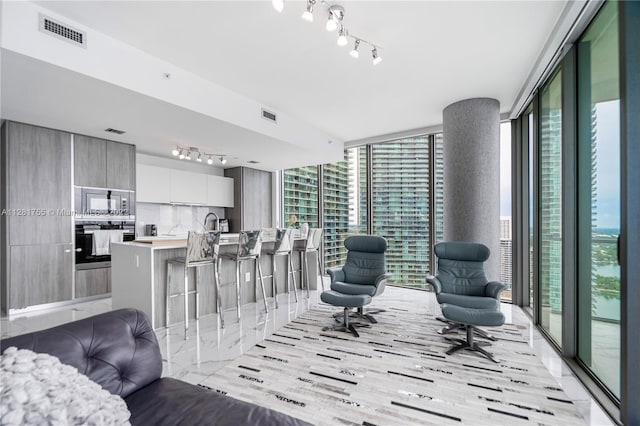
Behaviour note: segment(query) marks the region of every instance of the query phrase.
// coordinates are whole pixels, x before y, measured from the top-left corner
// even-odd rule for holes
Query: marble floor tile
[[[305,313],[319,305],[319,292],[311,291],[309,298],[301,297],[296,304],[293,294],[279,294],[279,310],[274,308],[273,299],[269,299],[269,312],[265,313],[263,304],[247,304],[242,307],[241,322],[237,318],[235,309],[224,311],[225,329],[221,328],[216,314],[204,316],[198,321],[191,320],[187,340],[185,340],[183,323],[155,330],[163,358],[163,375],[182,379],[191,383],[217,386],[211,380],[213,376],[231,362],[265,341],[278,349],[266,355],[276,359],[287,354],[287,335],[297,327],[296,322],[306,323]],[[507,323],[516,330],[527,330],[528,346],[575,405],[588,425],[608,425],[613,424],[552,347],[546,341],[532,324],[530,318],[520,308],[503,303],[501,308],[507,319]],[[111,310],[111,299],[102,299],[95,301],[0,318],[0,330],[2,338],[9,337],[54,326]],[[433,293],[424,291],[388,286],[384,294],[374,299],[369,308],[388,308],[387,314],[393,315],[394,311],[419,313],[432,319],[441,314]],[[387,423],[389,419],[400,419],[403,415],[408,419],[417,419],[409,411],[390,408],[370,414],[367,421],[374,424]],[[436,330],[407,330],[401,333],[406,341],[419,343],[421,338]],[[424,392],[409,385],[398,398],[420,401]],[[414,365],[417,372],[438,375],[447,374],[429,369],[438,370],[425,361],[422,365]],[[309,395],[297,395],[302,400],[319,391],[333,393],[336,389],[330,388],[319,390],[309,383]],[[424,351],[426,359],[446,349],[446,343]],[[443,393],[467,391],[453,384],[443,387]],[[339,404],[349,404],[350,397],[336,397]],[[350,372],[356,375],[364,373],[355,364]],[[318,357],[310,362],[319,363],[332,359]],[[270,394],[264,397],[270,401],[278,397]],[[326,356],[335,356],[337,352],[327,352]],[[395,348],[399,354],[403,353],[403,348]],[[366,406],[365,396],[362,400]],[[268,341],[281,342],[276,344]]]

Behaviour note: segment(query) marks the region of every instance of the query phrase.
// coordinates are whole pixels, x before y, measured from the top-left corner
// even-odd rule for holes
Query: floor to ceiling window
[[[349,232],[350,207],[349,202],[349,172],[348,174],[349,162],[346,160],[337,163],[329,164],[322,166],[322,184],[323,188],[322,195],[322,216],[324,258],[325,268],[341,265],[346,255],[346,249],[343,243]]]
[[[513,245],[512,232],[511,201],[511,122],[504,122],[500,124],[500,254],[500,281],[509,287],[500,294],[503,301],[512,301],[512,285]]]
[[[560,69],[543,88],[540,95],[539,144],[539,179],[538,183],[539,197],[538,201],[539,223],[539,263],[538,268],[539,290],[539,315],[541,325],[560,346],[562,341],[562,179],[562,73]]]
[[[526,222],[528,225],[527,243],[528,250],[524,260],[528,266],[528,288],[529,306],[531,309],[534,305],[534,248],[535,244],[534,235],[534,181],[535,163],[534,165],[535,153],[534,126],[534,115],[531,106],[529,110],[526,114],[526,130],[527,160],[528,168],[527,173],[528,201],[527,218]]]
[[[290,227],[298,227],[305,222],[311,227],[317,227],[319,222],[318,219],[318,177],[317,166],[305,167],[285,170],[283,174],[284,205],[283,208],[285,226]]]
[[[620,398],[620,267],[617,261],[617,240],[620,230],[620,110],[617,2],[608,2],[603,7],[578,44],[578,171],[579,175],[578,202],[578,357],[616,397]]]
[[[372,200],[373,212],[372,216],[373,234],[385,236],[389,245],[387,252],[387,269],[392,275],[392,282],[407,285],[425,286],[425,277],[429,271],[431,250],[429,233],[430,225],[429,197],[430,161],[429,136],[421,136],[375,144],[372,148]]]

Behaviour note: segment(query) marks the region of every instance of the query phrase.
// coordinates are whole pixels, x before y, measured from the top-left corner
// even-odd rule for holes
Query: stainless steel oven
[[[124,220],[135,219],[135,191],[123,191],[85,187],[75,187],[75,201],[76,217],[85,218],[98,218],[118,220]]]
[[[106,267],[110,266],[111,255],[109,249],[110,241],[133,241],[135,238],[135,221],[76,221],[75,228],[75,245],[76,269],[88,269]],[[99,238],[103,242],[96,244]],[[107,250],[101,245],[106,245]]]

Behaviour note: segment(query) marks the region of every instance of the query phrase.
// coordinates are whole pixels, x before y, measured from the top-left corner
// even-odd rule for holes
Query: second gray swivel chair
[[[241,316],[241,293],[240,264],[244,261],[253,261],[256,265],[262,291],[265,309],[268,313],[268,309],[260,259],[262,243],[262,230],[252,230],[250,231],[243,231],[239,232],[237,251],[236,253],[224,253],[220,255],[221,258],[235,261],[236,265],[236,282],[237,304],[237,313],[239,321]],[[258,286],[254,279],[256,287]]]
[[[483,244],[470,242],[442,242],[434,245],[434,251],[438,259],[438,276],[428,276],[426,280],[428,284],[432,286],[436,294],[437,301],[441,305],[445,304],[454,305],[462,308],[500,310],[500,293],[508,287],[504,283],[487,280],[484,269],[484,263],[490,256],[490,249]],[[461,328],[465,328],[463,324],[437,318],[450,324],[438,332],[444,334]],[[486,338],[495,340],[481,329],[474,329],[476,333]]]
[[[356,235],[345,238],[344,245],[348,250],[345,266],[327,269],[331,279],[331,290],[348,295],[367,295],[373,297],[380,295],[384,290],[387,282],[392,275],[386,271],[386,259],[385,255],[388,245],[385,238],[372,235]],[[372,316],[364,311],[362,305],[358,309],[358,316],[364,317],[372,322],[376,322]]]

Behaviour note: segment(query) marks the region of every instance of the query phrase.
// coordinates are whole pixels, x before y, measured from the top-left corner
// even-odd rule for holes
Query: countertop
[[[186,248],[186,236],[178,235],[170,235],[164,236],[160,235],[155,237],[138,237],[137,241],[117,243],[111,243],[114,244],[144,248],[152,250],[162,250]],[[237,245],[239,233],[227,233],[221,235],[220,242],[220,246],[224,246]],[[274,242],[273,237],[267,237],[262,240],[263,243],[270,243]],[[162,243],[151,243],[137,242],[141,239],[147,241],[162,241]],[[297,237],[296,240],[304,240],[304,238],[299,239]],[[171,242],[175,239],[175,243]]]

